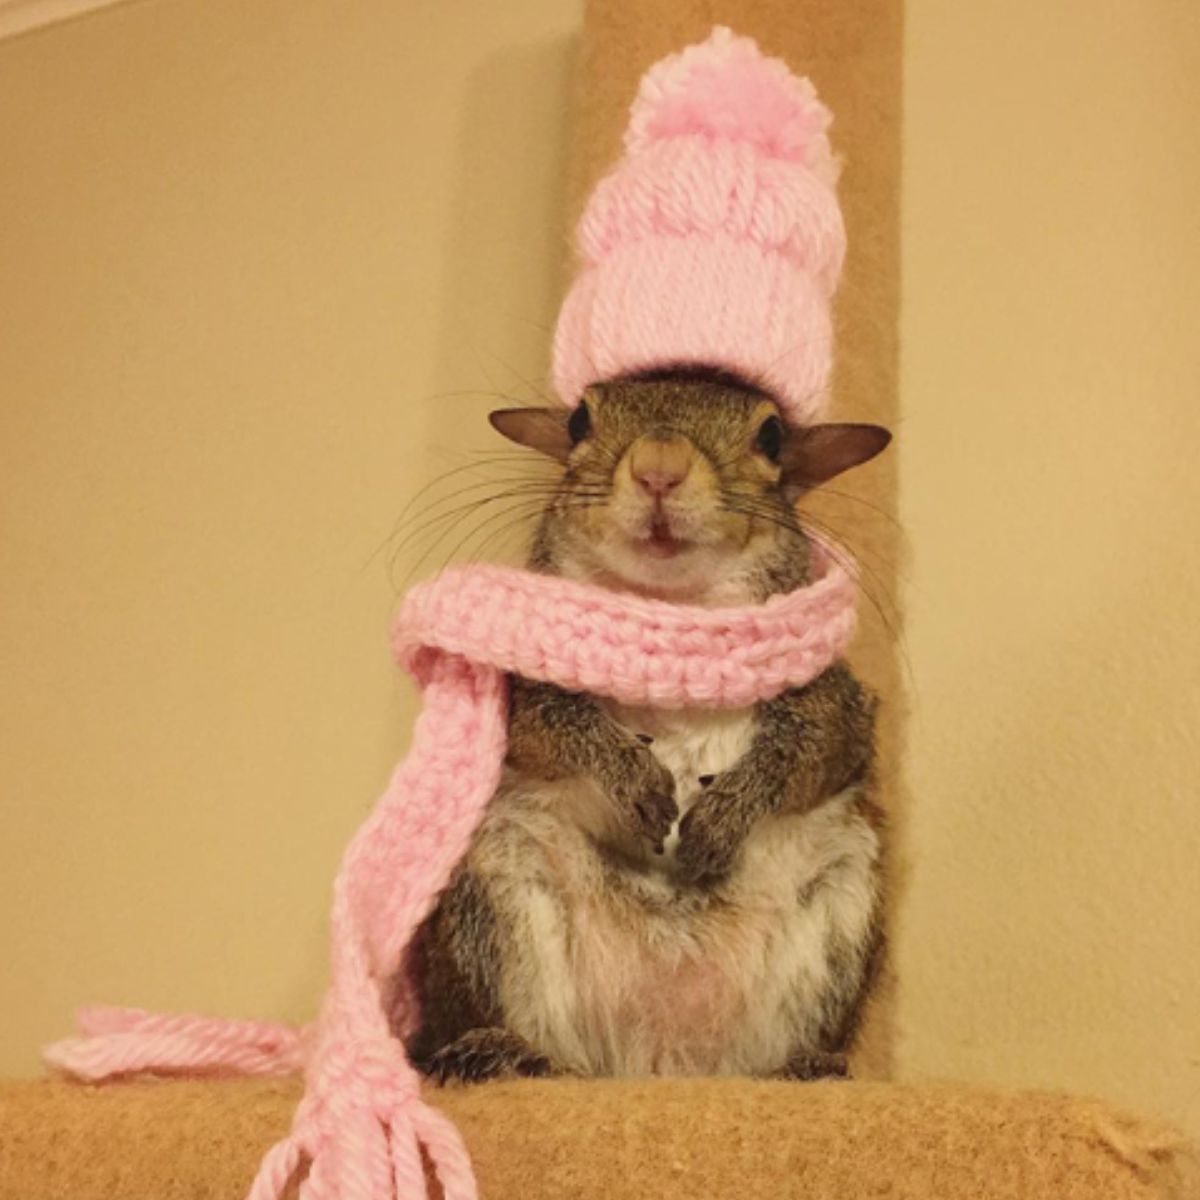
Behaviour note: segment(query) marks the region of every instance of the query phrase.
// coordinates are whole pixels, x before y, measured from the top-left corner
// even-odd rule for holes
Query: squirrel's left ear
[[[532,449],[561,462],[566,462],[573,445],[568,430],[569,410],[532,407],[497,410],[489,413],[489,422],[501,435],[518,444]]]
[[[885,449],[891,440],[891,433],[882,427],[868,424],[831,423],[791,429],[788,434],[781,453],[782,483],[786,493],[793,498],[876,456]]]

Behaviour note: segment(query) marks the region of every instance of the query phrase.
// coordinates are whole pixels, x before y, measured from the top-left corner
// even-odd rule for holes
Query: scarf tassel
[[[302,1119],[291,1135],[276,1144],[264,1157],[246,1200],[280,1200],[305,1164],[308,1170],[299,1188],[299,1200],[430,1200],[424,1158],[428,1159],[444,1200],[476,1200],[477,1190],[466,1148],[452,1123],[414,1094],[398,1102],[381,1118],[362,1100],[348,1100],[328,1126],[313,1125],[305,1129]]]
[[[466,1149],[454,1125],[441,1113],[424,1103],[415,1087],[388,1101],[377,1115],[369,1089],[356,1097],[350,1089],[331,1104],[316,1106],[308,1120],[298,1114],[297,1128],[264,1155],[247,1200],[280,1200],[305,1163],[309,1169],[300,1189],[301,1200],[428,1200],[423,1153],[428,1158],[445,1200],[476,1200],[476,1185]],[[88,1006],[76,1014],[80,1036],[64,1039],[45,1049],[46,1062],[77,1079],[93,1082],[143,1072],[174,1076],[287,1076],[302,1070],[304,1030],[268,1022],[225,1020],[186,1014],[155,1014],[134,1008]]]
[[[163,1075],[212,1076],[281,1076],[297,1073],[303,1066],[302,1047],[304,1031],[284,1024],[254,1021],[237,1021],[186,1014],[161,1015],[134,1008],[89,1006],[76,1013],[80,1036],[63,1039],[45,1048],[43,1053],[46,1063],[79,1079],[92,1082],[145,1071]]]

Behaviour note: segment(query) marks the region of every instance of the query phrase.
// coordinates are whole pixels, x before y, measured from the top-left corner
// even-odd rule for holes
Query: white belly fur
[[[714,892],[679,887],[673,871],[674,830],[661,859],[646,851],[625,861],[600,854],[576,814],[607,802],[587,781],[532,782],[509,772],[488,811],[471,852],[472,865],[483,880],[496,908],[503,954],[501,997],[507,1025],[564,1065],[589,1074],[763,1074],[780,1068],[798,1048],[815,1048],[823,1011],[838,983],[830,954],[867,943],[877,899],[878,836],[858,812],[854,790],[836,796],[808,814],[767,817],[752,830],[734,874]],[[681,816],[701,792],[698,776],[719,773],[744,754],[751,732],[751,712],[669,712],[621,709],[613,714],[634,731],[654,736],[653,751],[675,776]]]

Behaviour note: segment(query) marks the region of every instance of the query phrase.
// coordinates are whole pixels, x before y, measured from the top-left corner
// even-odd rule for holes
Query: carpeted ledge
[[[462,1131],[473,1157],[483,1200],[759,1200],[1051,1200],[1200,1199],[1196,1153],[1172,1130],[1093,1101],[1056,1094],[945,1086],[856,1083],[797,1084],[735,1080],[527,1081],[443,1090],[435,1098]],[[0,1084],[0,1200],[241,1200],[266,1146],[286,1131],[300,1090],[294,1081],[136,1082],[99,1087],[45,1081]]]

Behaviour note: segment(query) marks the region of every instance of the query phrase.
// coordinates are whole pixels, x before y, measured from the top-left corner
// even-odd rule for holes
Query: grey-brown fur
[[[649,746],[606,713],[589,695],[568,692],[549,684],[515,678],[510,683],[510,707],[508,761],[514,768],[547,780],[584,774],[595,780],[611,802],[613,818],[627,834],[645,836],[655,846],[660,847],[679,812],[674,797],[674,777],[658,762]]]
[[[799,1079],[841,1074],[879,946],[877,875],[879,824],[870,801],[875,701],[841,662],[810,683],[759,705],[747,717],[749,733],[716,730],[712,737],[744,746],[735,760],[694,780],[659,761],[667,743],[636,727],[643,715],[542,683],[513,678],[506,777],[465,861],[417,939],[409,967],[417,982],[423,1020],[409,1047],[414,1057],[437,1080],[573,1071],[741,1069]],[[593,426],[575,447],[547,413],[525,432],[524,417],[511,418],[506,432],[564,461],[563,481],[536,530],[530,567],[664,598],[711,604],[758,601],[806,583],[810,548],[794,516],[794,499],[812,484],[869,455],[861,427],[810,439],[790,429],[778,462],[763,455],[756,433],[776,410],[768,397],[746,385],[708,376],[672,374],[612,383],[589,394]],[[733,1014],[753,1001],[737,991],[771,991],[761,963],[774,935],[764,910],[807,937],[809,909],[822,932],[812,946],[775,946],[783,969],[796,972],[800,998],[751,1017],[765,1027],[744,1041],[717,1004],[689,1017],[708,980]],[[602,951],[590,957],[589,929],[645,956],[645,970],[622,963],[606,1009]],[[656,466],[666,462],[681,481],[650,499],[635,470],[639,443]],[[667,543],[667,566],[642,572],[637,555],[643,536]],[[703,735],[690,733],[671,730],[675,756],[705,754]],[[759,974],[740,981],[737,962],[742,946]],[[681,1019],[662,1021],[655,1005],[678,1001]],[[841,893],[856,897],[852,916],[835,920]],[[801,865],[803,878],[777,878],[790,861]],[[629,1007],[628,1048],[620,1016]],[[821,852],[804,849],[815,836]]]
[[[730,769],[715,778],[681,822],[677,857],[685,875],[695,881],[718,879],[728,873],[749,830],[761,817],[787,809],[802,811],[864,779],[871,762],[875,703],[842,662],[836,664],[806,687],[789,690],[757,707],[756,733],[747,753]]]

